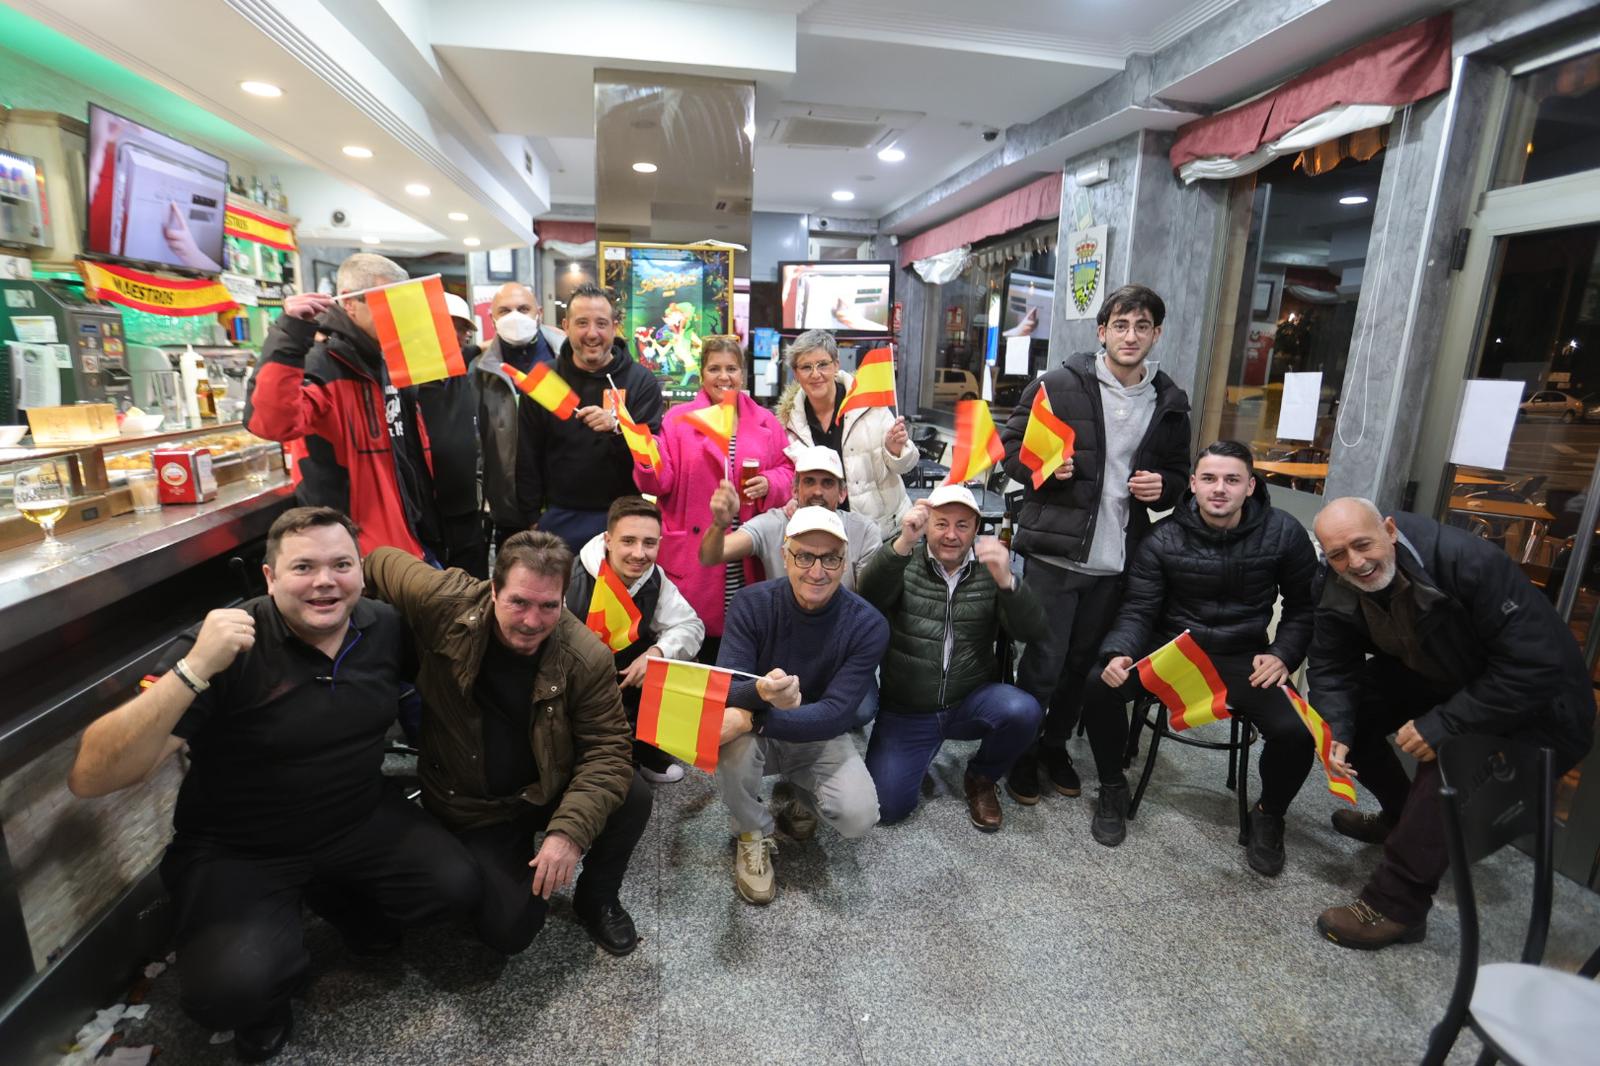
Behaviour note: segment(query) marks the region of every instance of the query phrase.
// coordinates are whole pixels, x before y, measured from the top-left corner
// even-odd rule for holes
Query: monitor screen
[[[89,107],[87,236],[86,250],[90,253],[208,273],[221,271],[228,172],[226,161],[93,104]]]
[[[1053,278],[1016,271],[1007,275],[1002,313],[1001,332],[1008,335],[1029,320],[1031,312],[1033,328],[1027,335],[1047,342],[1050,334],[1055,282]]]
[[[790,331],[821,329],[846,334],[889,334],[893,300],[893,263],[888,261],[839,260],[835,261],[780,263],[782,302],[782,329]]]

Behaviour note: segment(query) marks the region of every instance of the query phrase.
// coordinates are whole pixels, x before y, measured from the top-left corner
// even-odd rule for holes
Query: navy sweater
[[[829,739],[847,732],[888,646],[889,628],[883,616],[856,594],[841,587],[823,610],[808,613],[797,605],[786,576],[746,587],[735,595],[727,615],[717,665],[762,676],[775,667],[800,677],[802,704],[791,710],[776,709],[757,695],[753,680],[735,677],[730,687],[728,705],[755,711],[755,732],[771,739],[802,742]]]

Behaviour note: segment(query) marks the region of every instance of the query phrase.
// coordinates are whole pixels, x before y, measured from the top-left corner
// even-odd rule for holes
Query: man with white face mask
[[[479,387],[478,430],[481,439],[483,491],[495,529],[494,538],[497,548],[509,536],[523,528],[517,506],[515,477],[518,433],[517,409],[520,396],[509,377],[499,368],[506,362],[525,374],[539,362],[553,362],[567,337],[563,331],[541,323],[539,297],[527,286],[513,281],[501,287],[492,299],[491,312],[496,335],[473,364],[473,378]]]

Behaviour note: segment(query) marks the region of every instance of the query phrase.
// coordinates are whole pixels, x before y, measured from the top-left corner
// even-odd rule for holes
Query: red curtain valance
[[[1447,12],[1407,26],[1348,51],[1252,101],[1181,126],[1168,158],[1175,169],[1198,158],[1240,158],[1275,140],[1307,120],[1333,108],[1351,105],[1403,106],[1447,89],[1451,79],[1451,14]]]
[[[535,221],[535,230],[541,241],[546,240],[555,240],[577,244],[596,241],[596,225],[592,222],[550,220],[550,221]]]
[[[1059,216],[1063,177],[1058,171],[902,242],[899,251],[899,264],[905,268],[912,262],[1020,228],[1034,222]]]

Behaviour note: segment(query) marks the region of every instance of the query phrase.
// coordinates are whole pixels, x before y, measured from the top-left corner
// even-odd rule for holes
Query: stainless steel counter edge
[[[218,556],[265,533],[276,516],[293,504],[293,485],[286,480],[262,487],[240,481],[221,487],[217,498],[207,504],[170,506],[153,515],[128,514],[64,535],[61,539],[76,553],[56,564],[40,557],[36,545],[0,552],[0,653],[154,585],[192,565]]]

